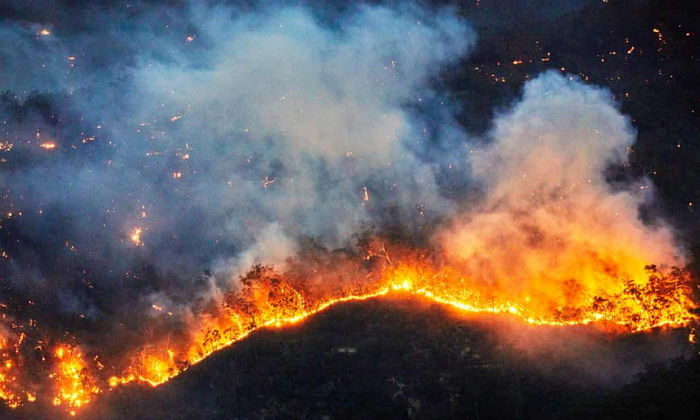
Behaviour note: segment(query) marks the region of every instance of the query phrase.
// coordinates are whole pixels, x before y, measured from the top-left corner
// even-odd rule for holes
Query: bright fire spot
[[[51,35],[51,33],[47,28],[43,28],[39,30],[38,35],[42,36],[46,36]]]
[[[54,142],[41,142],[39,146],[44,149],[47,150],[52,150],[57,148],[57,144]]]
[[[143,228],[141,227],[134,227],[131,231],[129,237],[132,243],[137,246],[142,246],[143,244],[142,239],[141,241],[141,236],[143,232]]]
[[[60,346],[56,349],[55,353],[58,360],[57,368],[52,377],[56,382],[56,389],[53,400],[54,406],[66,405],[69,415],[75,415],[77,409],[83,406],[91,401],[94,394],[98,394],[102,391],[95,383],[93,378],[87,374],[87,366],[83,359],[82,353],[76,348]]]

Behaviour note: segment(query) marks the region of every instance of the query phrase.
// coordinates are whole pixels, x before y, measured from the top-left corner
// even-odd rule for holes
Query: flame
[[[20,373],[16,368],[17,363],[15,361],[17,354],[16,348],[12,346],[11,340],[7,337],[0,334],[0,355],[2,362],[0,366],[0,398],[4,400],[7,405],[12,408],[16,408],[22,404],[22,398],[20,393],[16,389],[16,382]]]
[[[101,388],[97,386],[83,359],[83,355],[78,349],[65,346],[58,346],[55,351],[55,356],[57,360],[57,365],[52,375],[57,385],[53,400],[53,406],[60,406],[64,405],[70,415],[75,415],[77,409],[91,402],[93,395],[102,392]]]
[[[225,295],[220,306],[200,316],[182,336],[156,337],[143,348],[131,350],[122,360],[104,366],[93,358],[85,358],[85,352],[76,345],[57,344],[49,356],[49,379],[54,383],[52,396],[39,396],[23,382],[22,373],[18,368],[23,362],[19,354],[18,345],[7,336],[0,336],[0,396],[10,408],[43,399],[72,416],[102,393],[130,383],[141,383],[156,387],[185,371],[217,351],[244,339],[252,333],[263,328],[278,328],[298,323],[341,302],[366,300],[396,293],[404,293],[443,304],[461,311],[477,313],[504,314],[527,324],[557,326],[593,324],[609,330],[624,332],[642,331],[660,327],[686,327],[696,320],[690,310],[693,306],[688,274],[682,270],[647,266],[635,272],[637,277],[626,279],[616,278],[615,273],[625,271],[620,269],[597,274],[607,276],[607,288],[601,289],[596,281],[590,284],[561,282],[550,285],[561,289],[557,295],[577,297],[559,302],[536,290],[507,290],[469,277],[464,266],[446,264],[413,250],[391,255],[384,243],[369,249],[363,260],[381,260],[385,264],[369,277],[330,289],[309,288],[308,280],[286,273],[277,273],[270,267],[256,266],[240,280],[240,286]],[[151,307],[157,314],[164,314],[162,306],[154,303]],[[636,260],[615,262],[636,264]]]
[[[143,232],[143,228],[137,226],[132,229],[129,235],[129,237],[132,243],[137,246],[143,246],[143,243],[141,239],[141,236]]]
[[[139,351],[125,375],[112,377],[109,381],[111,387],[136,381],[158,386],[215,352],[245,338],[254,331],[265,328],[295,324],[338,303],[371,299],[397,292],[407,293],[441,303],[462,311],[479,313],[508,314],[528,324],[558,326],[598,323],[615,326],[622,331],[636,332],[664,326],[675,327],[688,325],[693,319],[688,309],[692,305],[685,283],[688,279],[680,273],[672,273],[667,276],[648,268],[649,279],[640,286],[623,282],[614,290],[599,296],[589,295],[588,304],[570,308],[541,306],[535,299],[511,300],[509,296],[498,296],[461,276],[458,270],[448,267],[435,270],[427,266],[409,262],[388,269],[375,284],[365,286],[361,293],[352,294],[349,290],[337,295],[318,297],[306,295],[288,281],[263,273],[237,293],[228,295],[225,311],[206,319],[183,345],[160,351],[157,346]],[[664,287],[664,296],[658,293]]]
[[[39,144],[40,147],[46,150],[52,150],[57,148],[57,144],[54,142],[43,142]]]

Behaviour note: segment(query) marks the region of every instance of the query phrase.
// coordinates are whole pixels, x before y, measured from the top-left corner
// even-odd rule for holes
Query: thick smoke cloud
[[[340,31],[320,27],[305,11],[294,9],[278,13],[248,18],[229,27],[217,22],[207,25],[204,37],[222,39],[211,53],[212,66],[199,70],[190,66],[148,65],[136,70],[135,80],[144,97],[161,116],[182,115],[178,132],[163,142],[172,150],[192,139],[192,155],[208,177],[195,176],[187,188],[195,202],[206,201],[225,225],[214,225],[212,235],[225,229],[224,235],[251,243],[272,222],[281,227],[279,232],[296,238],[308,235],[331,247],[344,246],[363,220],[371,218],[370,202],[376,201],[414,207],[419,204],[441,214],[448,205],[438,194],[430,169],[405,149],[404,142],[421,140],[405,106],[428,94],[426,83],[438,67],[462,55],[471,37],[455,17],[438,17],[435,23],[385,9],[366,9],[351,17]],[[372,181],[376,177],[400,190],[410,189],[415,196],[413,204],[397,199],[398,192]],[[401,209],[408,219],[415,218],[418,212],[410,207]]]
[[[525,85],[522,99],[509,111],[495,118],[489,144],[470,155],[472,175],[484,188],[484,198],[480,203],[461,214],[440,236],[441,244],[452,259],[458,261],[473,278],[501,289],[564,306],[589,293],[610,288],[611,282],[645,278],[644,265],[651,263],[679,264],[683,258],[682,250],[675,247],[671,229],[666,225],[649,226],[640,221],[639,208],[651,198],[652,184],[645,177],[613,188],[606,178],[606,168],[626,165],[635,134],[628,118],[621,114],[606,90],[582,84],[578,79],[551,72],[543,74]]]
[[[211,292],[235,287],[235,278],[254,263],[283,263],[307,237],[328,248],[347,246],[361,227],[369,223],[380,229],[388,222],[409,227],[427,225],[448,214],[453,204],[440,189],[435,170],[451,157],[430,149],[432,144],[455,140],[427,135],[426,125],[445,125],[444,132],[457,132],[439,93],[431,89],[431,78],[464,55],[476,37],[450,9],[438,12],[412,8],[358,7],[325,24],[305,8],[259,9],[245,12],[227,7],[204,8],[194,5],[181,9],[154,7],[135,12],[145,25],[130,25],[124,10],[102,8],[89,12],[86,27],[35,22],[6,22],[1,29],[18,48],[6,48],[1,61],[7,64],[2,89],[10,92],[3,101],[4,139],[14,144],[0,177],[13,218],[6,220],[2,247],[13,257],[4,263],[3,276],[14,294],[65,314],[97,321],[136,303],[136,311],[151,311],[151,303],[190,306],[194,295],[209,298]],[[424,103],[436,104],[444,111],[421,112]],[[56,143],[54,150],[41,149],[40,143]]]

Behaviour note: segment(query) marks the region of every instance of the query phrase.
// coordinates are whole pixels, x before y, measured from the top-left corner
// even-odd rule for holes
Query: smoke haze
[[[662,223],[656,226],[645,225],[640,219],[638,208],[653,196],[653,184],[645,177],[612,187],[606,180],[606,168],[628,164],[628,153],[634,142],[634,131],[627,117],[621,115],[606,90],[585,85],[576,79],[550,72],[543,74],[525,85],[522,99],[510,110],[495,119],[488,144],[470,153],[471,175],[484,187],[484,200],[457,217],[441,235],[441,243],[448,254],[463,266],[472,278],[525,295],[537,293],[555,305],[565,305],[580,297],[580,292],[569,297],[561,284],[568,281],[573,288],[582,288],[594,293],[619,280],[644,278],[644,266],[651,261],[666,264],[682,264],[684,251],[676,246],[670,228]]]
[[[117,27],[108,17],[118,11],[102,11],[106,28],[91,28],[115,57],[108,61],[87,32],[68,33],[35,23],[6,23],[2,28],[19,47],[4,49],[8,75],[2,88],[12,93],[4,99],[5,139],[15,144],[11,153],[25,152],[34,158],[28,162],[14,162],[11,155],[1,176],[15,213],[23,211],[23,218],[10,221],[9,230],[23,238],[21,245],[4,244],[12,256],[7,272],[9,286],[29,296],[38,288],[58,289],[61,312],[98,314],[124,304],[138,295],[173,294],[187,300],[201,283],[194,280],[205,271],[214,272],[221,288],[231,287],[231,280],[255,262],[279,263],[294,253],[296,240],[306,236],[329,248],[346,246],[363,221],[382,223],[383,211],[390,207],[397,222],[410,226],[429,223],[449,211],[451,204],[438,189],[434,169],[436,155],[417,156],[410,148],[430,141],[420,120],[444,116],[414,114],[422,102],[438,103],[440,94],[430,88],[430,78],[465,54],[474,40],[473,32],[449,10],[434,13],[415,8],[359,7],[330,27],[302,8],[265,9],[244,13],[225,7],[206,9],[191,5],[184,14],[166,9],[145,13],[154,20],[143,26]],[[71,273],[56,274],[53,257]],[[41,142],[56,142],[57,150],[41,150]],[[144,275],[158,276],[157,285],[144,280]],[[85,284],[103,295],[94,300]],[[80,280],[74,278],[75,269],[87,271]],[[130,236],[140,228],[137,242]],[[182,31],[166,29],[170,23]]]
[[[455,120],[456,102],[435,81],[458,66],[478,39],[471,26],[452,8],[368,5],[342,8],[324,14],[312,7],[230,6],[189,4],[128,7],[92,6],[63,22],[35,22],[19,18],[0,21],[0,146],[0,281],[8,324],[17,319],[40,331],[28,339],[76,342],[87,354],[122,355],[149,343],[168,341],[179,334],[200,337],[210,325],[228,327],[243,317],[210,321],[221,311],[228,292],[243,288],[241,277],[257,264],[273,265],[278,272],[293,271],[307,289],[333,288],[332,268],[349,283],[369,278],[377,255],[391,261],[385,247],[374,255],[359,255],[357,241],[368,233],[417,250],[430,249],[435,260],[455,268],[460,277],[517,300],[548,308],[586,307],[599,290],[621,292],[627,280],[647,279],[646,264],[682,265],[686,258],[670,227],[659,219],[650,224],[640,220],[639,208],[653,199],[653,184],[644,177],[610,184],[608,169],[626,165],[636,131],[605,90],[556,71],[536,75],[524,85],[521,98],[494,117],[487,133],[467,133]],[[195,340],[178,344],[182,359],[167,359],[172,365],[197,359],[204,344]],[[468,292],[457,281],[445,296],[462,297]],[[306,267],[304,258],[316,252],[324,262]],[[261,299],[268,307],[273,293],[261,287]],[[254,321],[240,330],[236,340],[258,325]],[[0,337],[18,335],[0,323]],[[264,277],[273,292],[281,280]],[[159,371],[152,376],[160,380],[172,373]],[[289,295],[302,300],[302,287]]]

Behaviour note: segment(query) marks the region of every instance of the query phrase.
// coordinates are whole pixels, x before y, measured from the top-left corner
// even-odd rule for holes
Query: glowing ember
[[[143,243],[141,239],[141,236],[143,232],[143,228],[141,227],[136,227],[131,230],[129,237],[132,243],[137,246],[143,246]]]
[[[46,150],[52,150],[57,148],[57,144],[54,142],[43,142],[39,144],[40,147]]]

